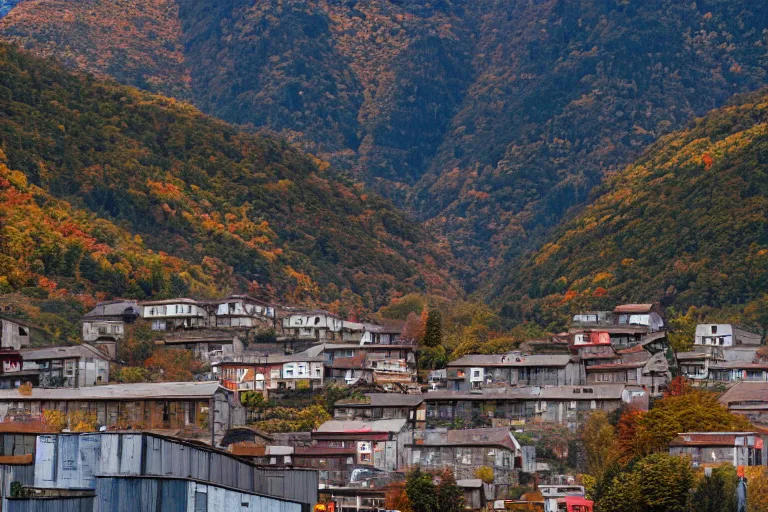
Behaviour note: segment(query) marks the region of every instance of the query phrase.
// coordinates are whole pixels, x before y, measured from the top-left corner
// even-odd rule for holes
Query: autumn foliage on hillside
[[[634,164],[607,180],[595,201],[559,228],[546,244],[517,267],[509,269],[510,280],[498,292],[507,316],[534,319],[544,323],[564,321],[568,314],[578,310],[609,308],[616,303],[660,300],[684,312],[691,306],[705,305],[716,308],[760,299],[768,286],[768,241],[765,236],[768,225],[768,189],[766,148],[768,144],[768,98],[763,94],[756,93],[741,98],[731,106],[715,111],[693,123],[690,128],[665,137],[655,144]],[[763,324],[758,315],[750,314],[758,324]],[[764,307],[745,307],[745,313]]]
[[[188,105],[67,72],[5,46],[0,52],[0,108],[0,141],[10,168],[23,174],[27,181],[49,195],[70,201],[70,212],[81,210],[95,213],[86,232],[116,223],[138,236],[133,246],[115,247],[111,255],[102,255],[101,240],[124,237],[124,231],[99,237],[83,241],[83,251],[94,251],[98,262],[80,261],[74,243],[65,243],[62,251],[73,250],[61,263],[34,257],[24,270],[55,281],[58,274],[89,279],[114,295],[137,297],[212,293],[212,283],[221,283],[223,289],[248,291],[259,296],[294,303],[334,303],[337,310],[370,310],[395,296],[415,290],[429,290],[451,297],[457,290],[447,274],[451,253],[429,242],[429,237],[384,200],[336,173],[324,163],[270,137],[249,135],[203,115]],[[154,268],[175,267],[170,277],[157,270],[132,275],[131,258],[157,261]],[[13,290],[25,284],[15,278],[5,286]],[[115,279],[97,272],[116,272]],[[60,225],[64,237],[72,231]],[[39,286],[55,286],[41,280]],[[142,289],[143,280],[153,281]]]
[[[139,298],[190,294],[208,296],[215,294],[218,289],[215,282],[202,268],[162,252],[155,252],[147,248],[139,238],[108,221],[72,207],[69,203],[53,198],[40,187],[30,184],[23,173],[10,170],[6,165],[6,156],[0,151],[0,294],[30,287],[39,288],[45,297],[52,298],[69,296],[81,299],[88,306],[87,296],[96,297],[127,293]]]
[[[42,55],[55,57],[69,65],[111,75],[121,82],[189,99],[205,112],[239,124],[276,131],[322,158],[352,170],[443,233],[462,262],[461,275],[472,284],[509,282],[509,272],[492,272],[535,246],[572,206],[582,204],[605,175],[620,170],[651,142],[723,103],[734,93],[752,90],[765,83],[767,3],[743,0],[653,1],[556,0],[529,2],[486,0],[463,2],[408,0],[272,0],[237,2],[91,0],[87,2],[37,0],[19,3],[0,24],[0,36]]]

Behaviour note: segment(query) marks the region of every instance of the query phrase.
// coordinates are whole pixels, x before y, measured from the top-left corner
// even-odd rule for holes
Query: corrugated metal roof
[[[330,420],[322,424],[316,431],[319,433],[363,433],[386,432],[395,433],[401,431],[406,424],[406,419],[389,419],[385,420],[361,421],[350,421]]]
[[[365,400],[346,399],[337,401],[334,406],[339,407],[415,407],[424,402],[424,396],[419,394],[382,393],[368,393]]]
[[[506,354],[496,355],[470,354],[448,363],[448,367],[496,366],[513,367],[537,366],[548,367],[563,367],[573,360],[573,356],[569,355],[512,355]]]
[[[69,346],[41,348],[37,349],[25,349],[20,351],[23,360],[28,361],[34,361],[69,358],[78,358],[97,357],[106,360],[110,358],[99,350],[87,344]]]
[[[76,388],[33,388],[30,395],[23,395],[17,390],[0,390],[0,401],[59,400],[126,400],[149,399],[186,398],[209,398],[220,389],[232,393],[217,382],[166,382],[158,383],[119,384]]]
[[[555,399],[577,400],[582,399],[621,399],[623,393],[626,388],[624,384],[601,384],[599,385],[562,386],[542,388],[538,394],[538,398],[542,400]]]

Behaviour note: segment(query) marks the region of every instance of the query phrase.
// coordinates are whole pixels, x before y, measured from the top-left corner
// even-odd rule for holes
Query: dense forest
[[[757,309],[765,311],[764,295],[768,287],[768,96],[759,92],[737,98],[733,103],[691,123],[689,128],[663,137],[633,164],[608,179],[596,192],[597,200],[557,228],[550,241],[519,264],[505,269],[493,293],[507,318],[527,318],[545,324],[564,319],[564,314],[578,309],[605,308],[617,303],[655,299],[682,312],[690,306],[706,305],[715,308],[744,305],[755,300],[763,300]]]
[[[37,0],[19,3],[0,23],[1,36],[43,56],[54,56],[67,65],[114,77],[119,81],[194,102],[201,110],[234,123],[273,130],[327,161],[350,170],[422,220],[444,233],[462,264],[458,274],[471,289],[526,250],[535,247],[571,206],[582,204],[602,177],[630,163],[646,145],[723,103],[735,93],[756,89],[766,82],[768,4],[743,0],[651,1],[591,0],[500,1],[412,0],[286,0],[206,2],[187,0],[97,0],[86,2]]]
[[[64,70],[5,45],[0,48],[0,146],[2,150],[0,222],[0,292],[21,291],[27,287],[64,288],[73,294],[81,293],[142,298],[186,295],[203,296],[230,291],[246,291],[258,296],[304,304],[323,303],[350,312],[370,311],[400,294],[419,290],[452,298],[458,288],[446,275],[452,264],[451,254],[384,200],[332,169],[327,163],[306,155],[273,137],[250,135],[202,114],[189,105]]]

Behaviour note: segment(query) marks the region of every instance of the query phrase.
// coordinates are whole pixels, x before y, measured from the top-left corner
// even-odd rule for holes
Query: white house
[[[195,300],[184,298],[175,299],[143,302],[141,305],[142,309],[142,318],[151,323],[152,330],[160,331],[180,329],[199,328],[206,327],[208,323],[208,315],[203,304]]]

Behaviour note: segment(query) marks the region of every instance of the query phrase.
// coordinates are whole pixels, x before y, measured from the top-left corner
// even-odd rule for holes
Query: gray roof
[[[739,382],[732,387],[724,394],[719,399],[720,403],[727,406],[731,403],[737,402],[761,402],[768,405],[768,382]]]
[[[455,481],[458,487],[465,488],[482,488],[483,484],[482,479],[463,479]]]
[[[118,300],[120,301],[100,302],[93,309],[84,315],[85,319],[112,316],[122,317],[125,314],[131,314],[131,311],[126,312],[126,310],[132,309],[135,314],[139,314],[139,306],[137,301],[133,300]]]
[[[594,384],[580,386],[518,387],[502,386],[482,389],[480,393],[476,392],[442,390],[429,392],[424,395],[426,400],[493,400],[500,399],[515,400],[581,400],[604,399],[621,399],[625,389],[641,389],[640,387],[622,384]]]
[[[424,395],[418,394],[382,393],[369,393],[365,395],[371,401],[363,401],[352,399],[340,400],[335,403],[335,406],[352,407],[356,406],[363,407],[416,407],[423,403],[424,399]]]
[[[406,419],[388,419],[386,420],[361,421],[351,420],[353,421],[330,420],[322,424],[316,431],[319,433],[354,433],[377,432],[399,432],[406,426]]]
[[[106,360],[110,358],[98,349],[87,344],[80,345],[53,347],[34,349],[29,349],[21,350],[20,352],[24,361],[38,361],[56,359],[65,359],[80,358],[97,357]]]
[[[253,351],[255,352],[245,352],[240,356],[231,357],[220,362],[220,364],[241,364],[245,363],[258,364],[278,364],[292,362],[324,362],[323,355],[317,355],[313,356],[307,353],[308,351],[301,352],[296,354],[266,354]]]
[[[514,450],[520,445],[512,436],[508,427],[498,427],[496,428],[484,428],[449,430],[437,429],[424,432],[422,439],[413,442],[415,446],[476,446],[481,445],[486,446],[501,446]]]
[[[543,367],[564,367],[573,360],[573,356],[566,354],[544,355],[521,355],[499,354],[493,355],[469,354],[447,364],[447,366],[452,367],[494,366],[515,367],[540,366]]]
[[[194,398],[199,399],[212,397],[219,389],[230,392],[225,388],[221,387],[218,382],[167,382],[158,383],[118,384],[76,388],[33,388],[31,395],[23,395],[17,390],[0,390],[0,401],[36,401],[59,400],[63,401],[72,400],[134,400],[149,399]]]
[[[554,400],[558,399],[569,400],[614,399],[621,399],[623,393],[627,386],[623,384],[601,384],[599,385],[561,386],[555,386],[542,388],[538,394],[538,399],[543,400]],[[641,389],[638,385],[634,387]]]
[[[700,352],[679,352],[676,354],[678,361],[689,360],[702,360],[707,359],[712,357],[708,354]]]

